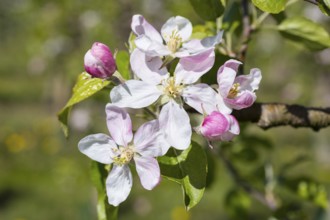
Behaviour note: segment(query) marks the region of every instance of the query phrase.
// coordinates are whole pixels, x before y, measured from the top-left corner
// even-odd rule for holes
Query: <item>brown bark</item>
[[[330,108],[324,108],[306,107],[299,105],[292,105],[276,103],[254,103],[251,107],[237,111],[234,111],[233,114],[237,119],[239,121],[248,121],[256,123],[260,128],[266,129],[278,126],[288,125],[296,128],[301,127],[307,127],[311,128],[316,131],[317,131],[330,125]]]

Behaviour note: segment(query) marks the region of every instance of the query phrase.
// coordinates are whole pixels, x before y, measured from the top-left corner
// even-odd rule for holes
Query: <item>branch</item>
[[[252,31],[253,31],[250,23],[249,10],[249,5],[248,0],[242,0],[242,12],[243,16],[242,18],[243,30],[241,38],[242,43],[237,56],[239,60],[244,61],[248,47],[248,43],[250,40]]]
[[[239,121],[248,121],[256,123],[260,128],[266,129],[279,126],[288,125],[296,128],[303,127],[307,127],[312,128],[315,132],[330,125],[330,108],[324,108],[306,107],[299,105],[292,105],[276,103],[254,103],[251,107],[237,111],[234,111],[233,114]]]

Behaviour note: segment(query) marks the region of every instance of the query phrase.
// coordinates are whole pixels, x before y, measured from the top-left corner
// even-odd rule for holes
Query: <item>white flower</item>
[[[134,15],[132,19],[131,27],[133,32],[138,36],[135,40],[135,43],[138,48],[149,56],[165,56],[178,57],[180,58],[199,54],[204,52],[207,50],[214,50],[215,45],[221,42],[223,31],[219,32],[216,36],[210,37],[205,38],[201,40],[195,39],[190,41],[190,37],[192,33],[192,25],[189,20],[185,18],[180,16],[172,17],[162,26],[161,30],[161,34],[151,25],[146,21],[142,15]]]
[[[170,76],[166,68],[160,68],[162,64],[162,60],[158,57],[150,57],[138,49],[135,49],[131,55],[131,67],[133,71],[141,80],[129,80],[122,84],[113,88],[110,94],[112,103],[120,107],[139,108],[147,107],[155,102],[161,97],[162,103],[165,103],[160,112],[159,119],[160,127],[164,134],[165,138],[170,145],[177,149],[183,150],[189,147],[191,140],[191,134],[192,134],[189,117],[183,106],[183,101],[201,113],[205,110],[213,110],[216,99],[216,92],[206,84],[197,84],[193,85],[197,80],[213,66],[214,60],[214,51],[208,50],[202,53],[189,57],[181,58],[175,69],[173,76]],[[192,65],[193,61],[203,59],[202,63]],[[164,153],[169,149],[163,149]]]
[[[78,147],[81,152],[94,160],[104,164],[112,164],[113,166],[106,180],[106,188],[109,204],[117,206],[127,198],[130,192],[132,185],[132,175],[128,165],[133,159],[142,185],[145,189],[150,190],[154,188],[160,181],[160,169],[157,161],[154,157],[163,155],[161,145],[168,145],[163,141],[162,134],[159,130],[159,124],[157,120],[150,121],[142,125],[136,132],[133,139],[131,118],[128,113],[122,109],[113,105],[109,104],[106,106],[107,120],[107,124],[111,137],[104,134],[96,134],[90,135],[84,138],[78,143]]]

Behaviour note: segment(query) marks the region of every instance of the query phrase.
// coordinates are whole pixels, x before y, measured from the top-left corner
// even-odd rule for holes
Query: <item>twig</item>
[[[244,62],[248,47],[248,43],[250,40],[250,36],[252,32],[252,28],[250,23],[249,10],[249,5],[248,0],[242,0],[242,12],[243,16],[242,18],[243,30],[241,40],[242,43],[238,54],[238,59]]]
[[[260,128],[267,129],[279,126],[288,125],[296,128],[303,127],[307,127],[311,128],[316,131],[317,131],[330,125],[330,108],[323,108],[307,107],[299,105],[292,105],[276,103],[254,103],[251,107],[237,111],[234,111],[233,114],[239,121],[248,121],[256,123]]]
[[[220,148],[219,153],[219,155],[227,169],[238,186],[240,186],[240,187],[254,198],[263,204],[268,207],[272,210],[276,210],[277,207],[273,200],[268,200],[265,194],[256,189],[244,180],[243,180],[234,166],[228,159],[224,154],[222,150]]]

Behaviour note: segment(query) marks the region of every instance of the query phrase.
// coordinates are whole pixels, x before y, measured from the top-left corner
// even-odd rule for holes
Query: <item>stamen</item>
[[[177,85],[176,86],[174,77],[171,77],[167,79],[164,84],[164,93],[171,98],[175,99],[180,96],[181,92],[181,91],[183,87],[182,85]]]
[[[239,88],[240,84],[238,83],[234,83],[229,92],[227,98],[230,98],[231,99],[236,97],[239,92]]]
[[[171,36],[170,34],[169,39],[167,43],[167,46],[170,51],[174,53],[175,52],[180,48],[182,43],[182,39],[178,33],[178,31],[177,30],[173,30]]]
[[[118,155],[112,158],[114,162],[114,164],[119,165],[117,166],[122,166],[129,163],[132,159],[134,156],[134,152],[132,148],[130,147],[123,147],[121,146],[117,149],[113,149],[113,152],[118,153]]]

